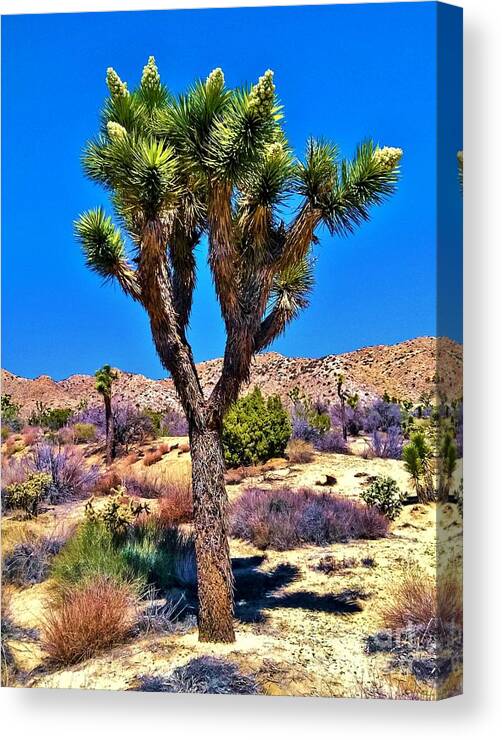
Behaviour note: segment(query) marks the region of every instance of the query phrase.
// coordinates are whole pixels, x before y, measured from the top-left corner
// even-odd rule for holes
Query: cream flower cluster
[[[112,98],[116,98],[127,97],[129,94],[126,83],[122,81],[118,75],[113,68],[109,67],[107,70],[106,80],[108,88],[110,92]]]
[[[144,66],[141,81],[141,86],[144,88],[156,88],[160,83],[160,75],[159,75],[154,56],[149,56],[148,63]]]
[[[107,124],[107,131],[110,138],[116,140],[125,137],[127,133],[126,129],[120,124],[114,121],[109,121]]]
[[[207,86],[213,86],[222,88],[224,85],[224,74],[221,68],[217,67],[211,72],[207,78],[206,83]]]
[[[398,164],[403,154],[403,149],[392,147],[384,147],[382,148],[377,148],[373,155],[374,161],[385,168],[385,169],[390,170],[394,169]]]
[[[259,79],[258,83],[254,85],[251,91],[249,101],[249,108],[254,112],[256,112],[264,116],[268,115],[271,111],[274,103],[275,87],[273,80],[273,74],[272,70],[267,70]]]

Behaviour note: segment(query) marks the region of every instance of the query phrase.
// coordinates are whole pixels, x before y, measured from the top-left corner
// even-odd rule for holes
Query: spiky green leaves
[[[127,88],[127,84],[123,82],[115,70],[111,67],[107,68],[106,81],[112,99],[116,99],[128,97],[130,93]]]
[[[84,252],[87,266],[95,272],[106,279],[116,276],[120,271],[125,260],[124,242],[120,233],[113,224],[111,218],[107,217],[102,207],[84,213],[75,223],[75,232]]]
[[[96,381],[95,385],[97,392],[104,396],[109,398],[111,397],[112,385],[118,378],[118,372],[108,364],[106,364],[95,372],[95,377]]]
[[[275,276],[271,295],[274,309],[283,313],[287,321],[291,320],[298,314],[300,310],[308,306],[308,297],[314,286],[314,266],[312,258],[307,256],[295,264],[290,265],[286,267]]]
[[[399,163],[403,153],[401,149],[390,147],[376,148],[371,141],[361,144],[352,160],[339,161],[337,148],[324,142],[312,140],[308,143],[305,162],[298,165],[296,173],[297,190],[332,233],[342,235],[352,232],[357,225],[369,218],[369,210],[372,205],[381,203],[384,198],[392,194],[398,179]]]

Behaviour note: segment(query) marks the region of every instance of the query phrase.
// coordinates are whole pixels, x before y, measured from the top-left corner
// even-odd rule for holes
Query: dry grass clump
[[[147,467],[151,466],[151,465],[155,464],[161,460],[163,456],[163,452],[159,449],[154,449],[156,450],[146,453],[143,459],[143,465]]]
[[[42,646],[53,663],[57,665],[71,665],[87,659],[115,645],[125,641],[131,633],[135,622],[135,596],[128,586],[100,576],[94,581],[67,591],[63,597],[49,603],[45,620],[42,627]]]
[[[40,440],[42,433],[41,429],[37,427],[32,427],[28,426],[23,428],[22,433],[22,438],[25,446],[32,446]]]
[[[137,452],[130,452],[126,457],[125,456],[121,462],[121,463],[123,467],[128,467],[136,463],[140,458]]]
[[[97,496],[104,496],[110,494],[111,489],[117,489],[122,483],[122,478],[116,470],[110,469],[101,474],[94,485],[93,494]]]
[[[157,675],[143,676],[139,677],[135,691],[178,693],[225,694],[261,694],[260,688],[254,676],[241,673],[239,667],[234,663],[225,659],[212,656],[201,656],[191,660],[183,666],[178,667],[167,677]]]
[[[60,532],[45,536],[38,534],[32,530],[27,530],[23,534],[21,539],[15,543],[13,547],[5,552],[2,561],[2,581],[22,587],[42,582],[48,577],[51,562],[54,556],[58,554],[68,538],[69,533]]]
[[[348,558],[336,559],[334,556],[328,555],[319,560],[314,569],[326,574],[327,575],[331,575],[337,573],[342,573],[358,566],[358,561],[354,558]]]
[[[183,443],[178,446],[178,454],[181,454],[190,452],[190,447],[189,443]]]
[[[413,626],[422,626],[426,628],[433,624],[439,627],[453,624],[459,627],[463,625],[462,583],[459,575],[451,571],[440,577],[439,581],[428,575],[417,565],[410,565],[401,576],[393,579],[388,595],[388,600],[381,610],[382,624],[388,629],[398,631]]]
[[[286,448],[286,454],[289,462],[298,464],[309,463],[313,461],[315,454],[313,445],[305,440],[299,439],[291,439]]]
[[[163,527],[175,526],[179,524],[188,522],[193,519],[193,500],[191,480],[187,475],[165,481],[162,496],[158,499],[158,505],[157,518]]]

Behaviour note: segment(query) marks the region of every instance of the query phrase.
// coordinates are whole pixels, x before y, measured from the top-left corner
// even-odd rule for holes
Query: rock
[[[266,479],[280,479],[285,478],[290,475],[290,468],[283,468],[285,469],[271,470],[266,472]]]
[[[315,485],[322,486],[332,486],[336,484],[337,483],[337,479],[334,475],[328,474],[326,474],[321,476],[319,480],[316,481]]]

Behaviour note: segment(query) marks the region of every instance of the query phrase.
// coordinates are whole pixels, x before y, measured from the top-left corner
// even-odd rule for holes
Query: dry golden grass
[[[427,625],[434,621],[440,625],[453,624],[462,627],[462,584],[458,575],[452,571],[448,572],[438,580],[427,574],[417,565],[411,565],[394,579],[389,591],[387,600],[381,611],[382,624],[388,629],[399,631],[413,625]]]
[[[63,597],[51,600],[47,606],[47,612],[42,627],[42,646],[52,662],[58,665],[72,665],[95,655],[102,651],[126,640],[131,632],[134,622],[134,598],[128,586],[111,581],[101,577],[95,581],[66,592]]]

